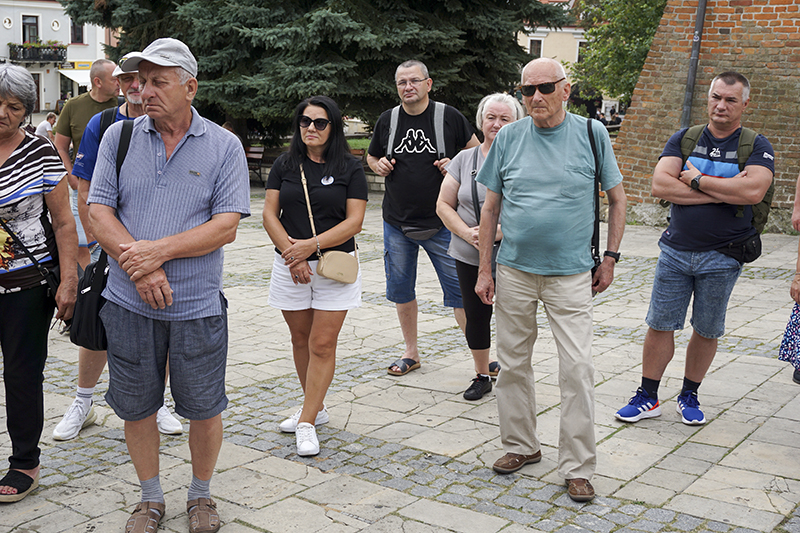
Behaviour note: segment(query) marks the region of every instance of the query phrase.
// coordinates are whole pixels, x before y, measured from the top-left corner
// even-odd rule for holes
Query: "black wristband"
[[[603,257],[609,257],[614,258],[616,262],[620,262],[621,254],[618,252],[614,252],[606,250],[603,255],[605,256]]]

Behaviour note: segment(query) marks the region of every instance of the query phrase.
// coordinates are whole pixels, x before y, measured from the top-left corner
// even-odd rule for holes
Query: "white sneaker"
[[[53,430],[53,438],[60,441],[73,439],[79,434],[80,430],[94,423],[97,417],[92,404],[86,409],[83,400],[76,398],[68,409],[61,420]]]
[[[168,435],[178,435],[183,433],[183,427],[180,421],[173,416],[166,405],[162,405],[157,412],[157,423],[159,432]]]
[[[295,432],[302,412],[302,405],[292,416],[279,424],[279,429],[283,432],[291,433]],[[317,414],[315,421],[315,426],[324,424],[329,422],[329,417],[325,405]]]
[[[300,456],[311,456],[316,455],[320,452],[319,443],[314,426],[308,423],[299,423],[296,427],[296,440],[297,454]]]

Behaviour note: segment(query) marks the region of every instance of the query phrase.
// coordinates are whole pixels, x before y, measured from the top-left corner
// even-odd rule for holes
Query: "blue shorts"
[[[389,301],[399,304],[407,303],[416,299],[415,290],[418,251],[420,246],[426,251],[435,269],[444,294],[443,304],[448,307],[463,308],[460,289],[454,259],[446,253],[450,243],[451,233],[447,228],[443,227],[430,239],[418,241],[405,236],[401,229],[384,221],[384,259],[386,282],[386,296]]]
[[[212,418],[224,410],[228,402],[225,392],[225,376],[228,340],[226,303],[223,299],[223,315],[183,321],[171,321],[155,320],[130,311],[109,301],[105,303],[100,313],[108,338],[108,356],[109,382],[105,399],[121,419],[128,421],[142,420],[154,414],[163,404],[167,358],[169,358],[171,392],[176,405],[175,411],[181,416],[190,420],[204,420]]]
[[[652,329],[660,331],[673,331],[683,329],[690,299],[694,296],[692,311],[691,324],[697,334],[710,339],[720,338],[724,333],[727,305],[734,286],[742,270],[742,266],[737,260],[716,251],[694,252],[676,250],[662,243],[658,243],[661,250],[656,267],[651,299],[646,322]]]

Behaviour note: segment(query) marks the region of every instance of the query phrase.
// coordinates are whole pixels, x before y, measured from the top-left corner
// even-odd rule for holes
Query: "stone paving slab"
[[[252,189],[253,216],[241,222],[236,242],[226,247],[225,291],[229,300],[230,344],[227,384],[230,405],[224,414],[225,440],[212,485],[213,496],[219,503],[225,533],[305,531],[389,533],[478,532],[678,532],[749,533],[756,531],[800,532],[799,387],[791,382],[791,367],[774,359],[792,305],[787,290],[795,269],[797,236],[764,235],[764,256],[745,268],[731,299],[725,337],[699,395],[709,422],[704,426],[684,426],[673,403],[680,387],[689,328],[676,336],[676,354],[662,382],[663,416],[631,425],[616,421],[612,414],[625,403],[639,383],[644,322],[658,249],[659,228],[627,226],[614,285],[595,298],[596,432],[600,460],[594,483],[599,496],[588,505],[571,502],[556,471],[560,403],[556,349],[542,309],[537,316],[540,332],[533,358],[543,460],[508,476],[495,475],[490,466],[501,454],[494,393],[475,403],[461,398],[473,372],[469,352],[449,309],[442,307],[440,290],[427,257],[420,257],[418,293],[422,368],[402,378],[386,376],[386,366],[402,352],[402,340],[394,308],[384,299],[380,196],[371,196],[359,245],[364,283],[363,306],[349,313],[340,336],[336,375],[326,400],[332,421],[318,429],[322,450],[318,457],[300,458],[294,452],[294,436],[280,433],[276,424],[299,407],[303,395],[294,373],[288,331],[279,312],[266,305],[273,251],[259,220],[264,191]],[[50,433],[72,399],[77,373],[77,351],[65,337],[52,333],[45,377],[46,426],[42,441],[42,487],[20,503],[0,506],[0,532],[120,532],[140,493],[124,442],[121,422],[97,393],[95,397],[99,420],[71,442],[54,442]],[[185,495],[190,476],[188,440],[185,435],[162,437],[162,479],[168,507],[160,531],[186,531]],[[0,431],[0,454],[11,454],[4,423]],[[108,378],[104,373],[97,388],[103,394]]]

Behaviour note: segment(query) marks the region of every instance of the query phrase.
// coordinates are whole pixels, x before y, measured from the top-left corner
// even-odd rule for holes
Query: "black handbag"
[[[102,321],[99,317],[99,313],[106,301],[102,294],[106,284],[109,269],[107,253],[103,251],[97,261],[88,265],[79,282],[77,299],[75,305],[70,333],[70,341],[74,344],[93,351],[102,351],[107,349],[107,342],[106,333]]]

